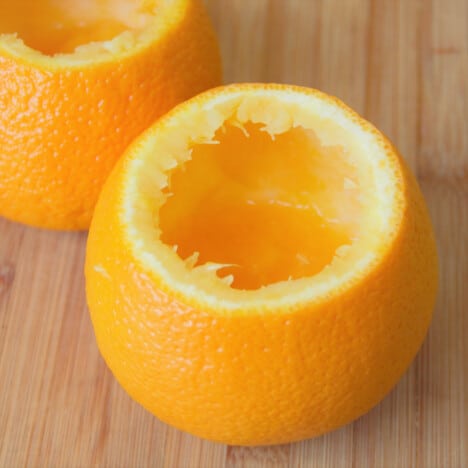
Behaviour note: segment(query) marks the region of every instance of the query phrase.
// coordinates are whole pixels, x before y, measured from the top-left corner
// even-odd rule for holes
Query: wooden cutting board
[[[129,399],[110,374],[99,355],[85,304],[83,269],[86,234],[45,232],[0,219],[0,468],[26,467],[215,467],[468,467],[468,2],[464,0],[208,0],[208,6],[220,38],[225,65],[225,81],[277,81],[312,86],[338,96],[377,125],[394,141],[418,176],[433,218],[440,252],[441,273],[440,292],[434,319],[427,339],[415,362],[391,394],[368,414],[347,427],[317,439],[289,445],[264,448],[230,447],[203,441],[164,425]]]

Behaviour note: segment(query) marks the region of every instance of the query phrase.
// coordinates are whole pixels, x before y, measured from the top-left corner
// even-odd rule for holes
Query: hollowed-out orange
[[[99,347],[113,373],[130,395],[162,420],[199,436],[226,443],[250,445],[280,443],[316,436],[355,419],[381,400],[405,371],[420,346],[430,321],[437,282],[437,259],[431,225],[417,183],[394,148],[382,134],[339,101],[314,90],[289,86],[244,84],[214,89],[178,106],[132,144],[105,184],[89,234],[86,264],[87,297]]]
[[[87,229],[102,185],[116,161],[130,142],[156,119],[176,104],[220,82],[220,62],[215,37],[201,0],[103,0],[99,1],[67,0],[60,2],[52,0],[0,0],[0,215],[24,223],[55,229]]]

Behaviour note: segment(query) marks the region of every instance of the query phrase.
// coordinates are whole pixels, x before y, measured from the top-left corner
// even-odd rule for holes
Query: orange
[[[393,146],[380,132],[337,99],[311,89],[280,85],[245,84],[216,88],[176,107],[134,142],[113,171],[102,192],[90,230],[86,262],[87,297],[98,345],[106,362],[127,393],[163,421],[201,437],[231,444],[253,445],[283,443],[316,436],[354,420],[379,402],[402,376],[421,345],[431,319],[437,283],[437,258],[431,224],[418,184]]]
[[[83,229],[88,227],[99,192],[112,167],[131,141],[156,119],[176,104],[220,82],[220,60],[215,36],[201,0],[110,0],[104,1],[0,0],[0,215],[26,224],[55,229]]]

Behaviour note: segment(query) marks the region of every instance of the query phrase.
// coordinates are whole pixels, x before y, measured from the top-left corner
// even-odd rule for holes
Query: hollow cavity
[[[111,40],[126,30],[140,30],[146,27],[151,17],[151,10],[154,10],[154,2],[118,0],[0,0],[0,34],[16,34],[28,46],[46,55],[54,55],[60,53],[71,53],[79,46],[90,43]]]
[[[224,265],[215,273],[229,282],[233,288],[251,290],[277,282],[315,275],[330,263],[336,255],[345,251],[358,237],[361,208],[359,200],[359,183],[356,170],[345,156],[341,147],[323,146],[313,131],[298,127],[273,136],[262,130],[262,125],[250,123],[240,126],[226,123],[216,134],[211,143],[193,145],[191,159],[173,171],[166,192],[167,198],[159,213],[161,240],[175,248],[182,259],[192,258],[191,268],[211,262]]]

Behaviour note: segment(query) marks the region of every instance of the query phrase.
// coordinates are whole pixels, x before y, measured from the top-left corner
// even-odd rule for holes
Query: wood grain
[[[208,0],[207,4],[220,38],[225,64],[225,81],[277,81],[313,86],[340,97],[383,130],[395,142],[418,175],[434,221],[441,260],[441,286],[435,316],[427,340],[411,368],[390,395],[367,415],[342,429],[319,438],[285,446],[258,448],[228,447],[203,441],[164,425],[131,401],[117,384],[98,354],[85,304],[83,270],[86,234],[43,232],[0,219],[0,467],[199,467],[203,468],[278,467],[468,467],[468,24],[468,2],[464,0]]]

